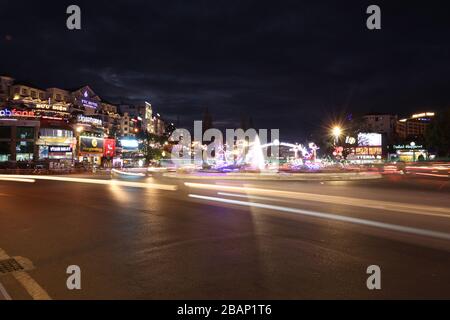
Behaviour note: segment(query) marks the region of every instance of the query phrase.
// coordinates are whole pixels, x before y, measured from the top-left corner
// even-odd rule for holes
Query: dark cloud
[[[438,110],[450,103],[448,92],[450,68],[448,35],[450,31],[446,1],[377,1],[382,9],[382,30],[371,32],[365,28],[365,11],[370,1],[194,1],[76,1],[82,10],[82,31],[66,30],[66,8],[72,1],[2,1],[0,15],[0,72],[43,86],[75,87],[87,83],[108,100],[150,100],[159,112],[174,119],[179,115],[185,126],[194,119],[201,119],[202,112],[206,106],[219,124],[238,124],[242,115],[252,116],[256,126],[263,128],[280,128],[283,137],[301,140],[332,113],[382,111],[408,113],[427,108]]]

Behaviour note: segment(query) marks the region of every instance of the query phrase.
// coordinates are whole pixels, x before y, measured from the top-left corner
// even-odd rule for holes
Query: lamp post
[[[334,126],[336,127],[333,127],[332,132],[333,137],[334,135],[335,141],[335,145],[337,145],[339,140],[339,136],[340,137],[342,133],[342,129],[338,126]]]

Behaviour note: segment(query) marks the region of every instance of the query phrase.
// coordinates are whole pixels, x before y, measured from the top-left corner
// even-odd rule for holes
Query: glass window
[[[11,143],[8,141],[4,141],[0,142],[0,155],[7,155],[9,156],[11,152]]]
[[[72,138],[73,136],[73,132],[70,130],[66,130],[47,128],[41,128],[40,131],[40,136],[43,137],[65,137]]]
[[[11,127],[5,126],[0,126],[0,138],[5,139],[10,139],[11,137]]]
[[[34,139],[34,127],[17,127],[17,133],[16,137],[19,139]]]
[[[34,152],[34,142],[21,141],[16,143],[16,150],[17,154],[21,153],[28,154],[33,154]]]

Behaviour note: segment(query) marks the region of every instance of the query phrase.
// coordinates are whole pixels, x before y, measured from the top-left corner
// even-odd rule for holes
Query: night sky
[[[282,138],[301,142],[311,132],[340,115],[370,112],[393,112],[404,115],[423,110],[438,110],[450,105],[450,11],[445,1],[422,1],[418,4],[412,1],[244,1],[223,0],[143,1],[0,1],[0,73],[44,87],[73,88],[88,84],[102,97],[111,102],[149,100],[157,112],[174,121],[179,115],[181,126],[189,127],[194,119],[201,120],[204,109],[208,106],[216,127],[238,127],[242,115],[252,116],[256,128],[280,128]],[[69,31],[66,27],[66,7],[71,4],[80,5],[82,12],[82,31]],[[366,28],[366,7],[376,3],[382,8],[382,30],[370,31]]]

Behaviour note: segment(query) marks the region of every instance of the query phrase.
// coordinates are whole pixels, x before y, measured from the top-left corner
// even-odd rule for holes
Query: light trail
[[[449,175],[439,174],[428,173],[414,172],[415,175],[430,176],[434,177],[447,178],[449,177]]]
[[[35,179],[31,179],[17,178],[11,178],[7,177],[9,178],[0,177],[0,181],[5,181],[16,182],[33,183],[35,182]]]
[[[253,199],[262,200],[272,201],[281,202],[285,202],[285,200],[273,198],[265,197],[250,195],[246,195],[230,193],[223,192],[219,192],[216,194],[220,195],[232,197],[243,198]]]
[[[376,221],[337,215],[335,214],[324,213],[313,211],[287,207],[265,204],[220,198],[193,194],[189,194],[190,199],[191,198],[210,201],[242,206],[259,208],[298,214],[318,218],[350,223],[394,231],[411,234],[436,238],[450,241],[450,233],[440,232],[426,229],[422,229],[386,223]]]
[[[138,182],[125,181],[111,180],[104,180],[85,178],[61,177],[52,176],[14,175],[0,175],[0,179],[16,179],[43,180],[54,181],[69,182],[90,184],[105,185],[114,185],[127,187],[140,188],[157,189],[169,191],[176,191],[178,186],[172,185],[158,184],[154,183]],[[8,181],[14,181],[12,180],[5,180]]]
[[[145,174],[143,173],[139,173],[131,172],[121,171],[116,169],[112,169],[111,172],[121,175],[128,176],[145,177]]]
[[[296,192],[271,189],[266,189],[250,187],[241,187],[221,185],[196,183],[186,182],[185,185],[191,188],[219,191],[245,193],[261,195],[278,196],[278,197],[301,200],[335,204],[342,205],[386,210],[395,211],[413,214],[436,216],[450,218],[450,209],[441,207],[403,203],[383,201],[348,197],[317,194]]]

